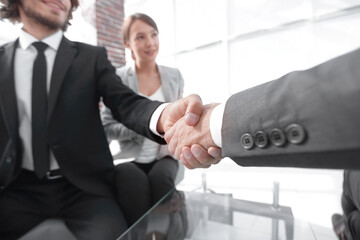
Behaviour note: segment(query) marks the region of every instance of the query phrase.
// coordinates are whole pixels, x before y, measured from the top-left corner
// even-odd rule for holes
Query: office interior
[[[124,2],[124,17],[139,11],[145,13],[155,19],[159,29],[160,49],[157,64],[179,68],[185,80],[184,96],[194,93],[201,95],[204,103],[225,102],[228,97],[235,93],[278,78],[291,71],[306,69],[360,47],[360,0],[254,0],[250,1],[232,0],[129,0]],[[212,194],[226,197],[224,206],[233,200],[239,200],[238,204],[264,203],[275,213],[282,207],[290,209],[295,221],[293,239],[316,239],[337,240],[332,228],[331,218],[332,214],[342,212],[340,200],[342,191],[343,170],[293,168],[243,167],[237,165],[230,158],[225,158],[218,164],[208,169],[184,170],[184,174],[177,184],[177,190],[185,192],[185,196],[196,198],[202,194]],[[277,229],[274,235],[274,220],[268,216],[247,212],[243,210],[232,211],[232,224],[209,221],[205,224],[194,223],[192,234],[188,234],[184,239],[288,239],[286,221],[282,219],[275,224]],[[96,6],[96,0],[83,0],[74,14],[73,24],[65,34],[69,39],[98,45],[94,10]],[[0,21],[0,45],[16,38],[22,26]],[[121,150],[117,142],[111,142],[110,147],[114,155]],[[133,64],[129,51],[125,50],[126,64]],[[120,164],[131,159],[121,160],[117,159],[115,163]],[[255,208],[261,205],[250,205]],[[220,231],[222,237],[217,236]]]

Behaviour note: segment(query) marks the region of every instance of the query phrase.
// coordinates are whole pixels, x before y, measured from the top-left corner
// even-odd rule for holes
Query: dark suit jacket
[[[100,118],[98,104],[101,97],[106,106],[111,109],[115,118],[134,131],[160,143],[165,143],[162,139],[151,132],[148,127],[151,115],[160,103],[151,101],[136,94],[123,84],[108,60],[105,48],[92,46],[86,44],[70,41],[63,37],[56,57],[52,75],[48,104],[48,122],[47,127],[49,147],[56,157],[62,172],[73,184],[86,191],[98,194],[109,195],[112,191],[114,165]],[[18,132],[18,114],[14,84],[14,57],[17,41],[0,46],[0,191],[6,187],[17,175],[21,167],[22,151],[22,145]]]
[[[241,92],[234,95],[227,101],[224,114],[222,131],[223,155],[231,158],[240,165],[247,166],[268,166],[322,168],[360,168],[360,49],[331,60],[305,71],[292,72],[278,79]],[[250,149],[244,148],[244,133],[255,137],[259,131],[263,132],[263,136],[267,136],[268,142],[266,146],[260,147],[255,144]],[[278,146],[270,139],[275,128],[283,133],[284,142]],[[294,124],[300,125],[306,134],[291,134],[289,126]],[[298,139],[299,143],[293,142]]]

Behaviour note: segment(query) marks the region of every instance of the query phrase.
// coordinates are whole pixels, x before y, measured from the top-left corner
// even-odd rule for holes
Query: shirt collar
[[[62,30],[58,30],[58,31],[47,37],[41,40],[41,42],[43,42],[50,46],[50,47],[56,51],[58,50],[61,40],[62,40],[63,34]],[[19,38],[19,45],[22,49],[26,50],[32,43],[39,41],[38,39],[37,39],[33,36],[22,29],[21,30]]]

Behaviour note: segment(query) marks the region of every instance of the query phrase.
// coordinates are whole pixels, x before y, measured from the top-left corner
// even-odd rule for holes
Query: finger
[[[182,154],[183,145],[179,144],[176,144],[175,149],[174,155],[176,159],[179,159],[181,154]]]
[[[164,138],[168,145],[168,149],[170,153],[176,155],[176,150],[179,145],[179,140],[181,139],[177,136],[179,135],[178,131],[180,127],[179,125],[181,125],[181,119],[177,122],[165,133]],[[179,159],[179,153],[178,154],[175,159]],[[179,150],[177,151],[179,152]]]
[[[195,126],[198,122],[202,114],[203,110],[203,105],[200,96],[196,95],[197,94],[192,94],[183,99],[183,103],[184,103],[183,107],[185,107],[185,122],[190,126]]]
[[[166,141],[168,145],[168,149],[171,154],[175,154],[177,146],[178,146],[178,139],[177,137],[173,137],[170,139],[166,139]],[[177,156],[176,158],[178,159]]]
[[[169,144],[171,141],[176,131],[175,128],[176,128],[175,125],[174,126],[170,128],[170,129],[165,132],[164,137],[165,141]]]
[[[208,168],[212,165],[208,163],[200,161],[193,153],[190,147],[184,147],[183,149],[183,153],[185,158],[189,165],[190,165],[194,168]],[[206,154],[207,156],[207,150],[206,152],[205,148],[201,154]]]
[[[218,159],[216,159],[208,153],[208,150],[204,148],[200,145],[199,144],[195,144],[191,146],[191,151],[194,156],[197,160],[199,162],[203,165],[206,165],[210,166],[216,162],[217,162]]]
[[[178,139],[174,138],[174,141],[170,141],[168,144],[168,150],[171,154],[175,155],[176,148],[177,144],[177,140]],[[178,159],[177,157],[174,158]]]
[[[213,157],[215,161],[212,163],[215,164],[219,163],[222,158],[222,149],[218,147],[211,146],[208,150],[208,154]]]
[[[193,94],[185,98],[177,100],[176,102],[170,103],[165,107],[161,114],[157,124],[157,132],[162,133],[167,132],[180,118],[185,117],[185,121],[187,125],[192,126],[197,124],[201,116],[203,111],[203,107],[201,98],[197,95]]]
[[[184,156],[184,154],[181,154],[180,157],[180,161],[186,168],[190,169],[194,169],[187,161]]]

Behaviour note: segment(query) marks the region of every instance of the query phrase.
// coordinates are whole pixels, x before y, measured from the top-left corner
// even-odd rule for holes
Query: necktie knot
[[[46,49],[48,46],[46,43],[40,42],[35,42],[31,44],[37,49],[38,53],[43,53]]]

